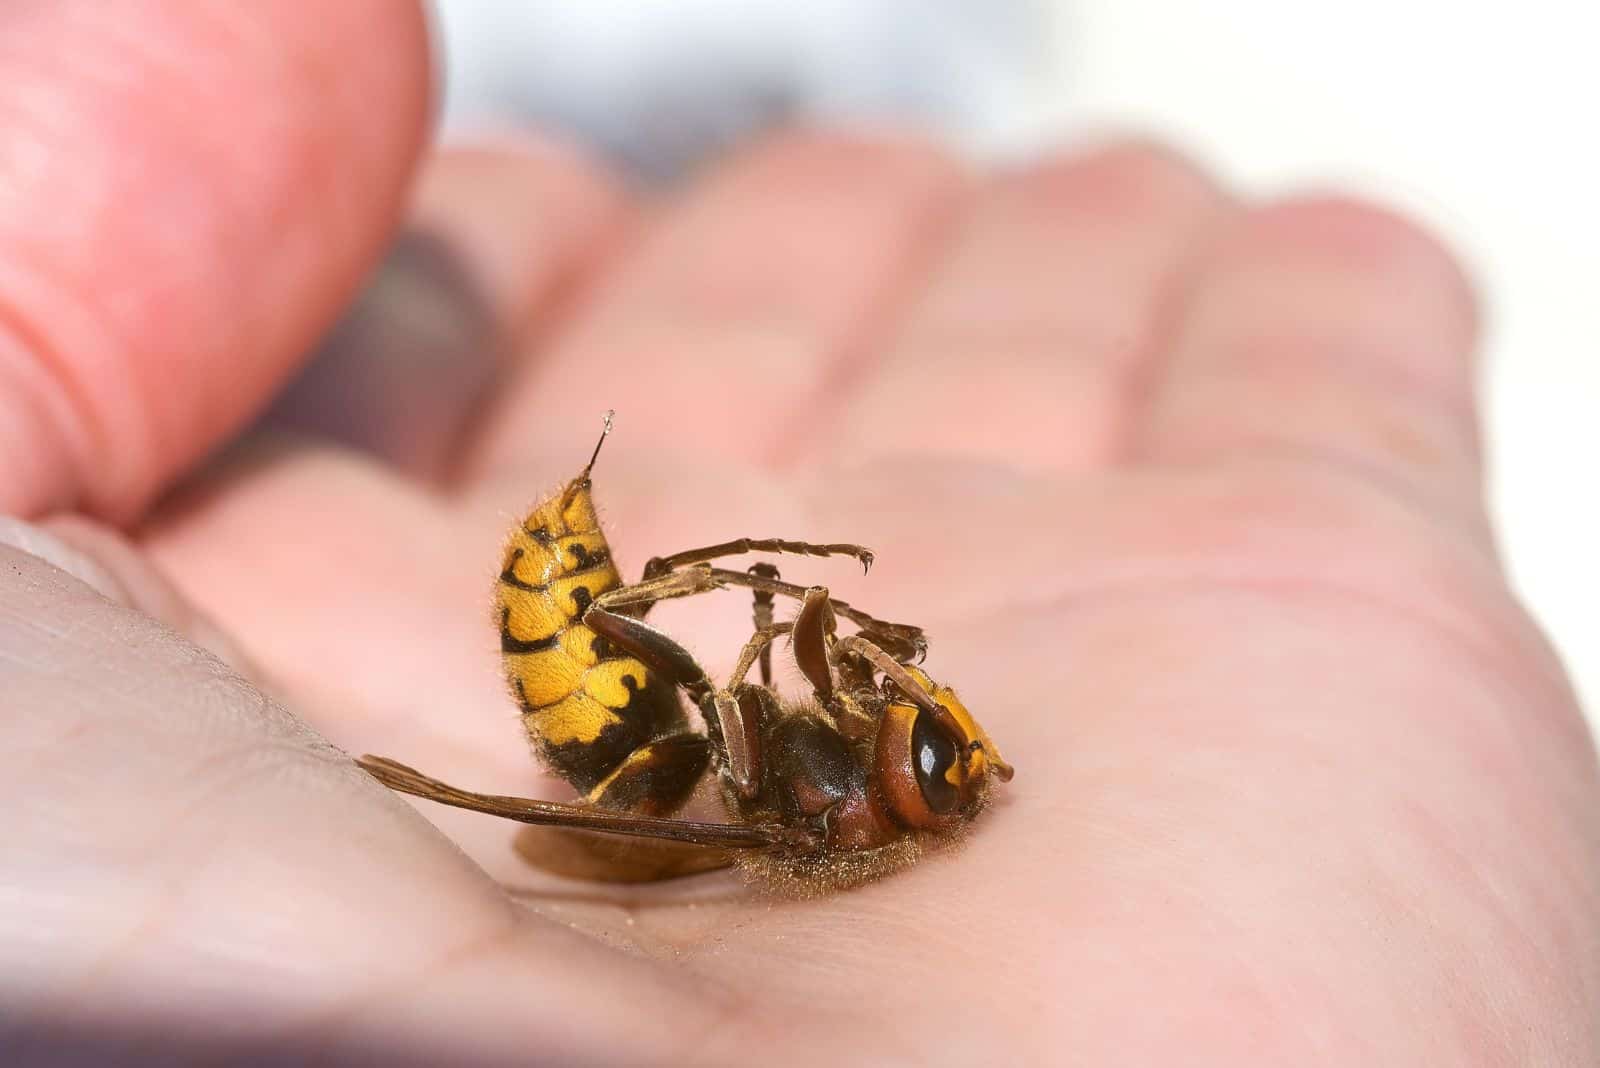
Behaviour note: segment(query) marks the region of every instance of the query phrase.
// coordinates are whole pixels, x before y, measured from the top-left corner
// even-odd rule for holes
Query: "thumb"
[[[0,512],[27,516],[71,508],[117,521],[131,520],[168,479],[254,413],[331,321],[373,259],[400,207],[407,170],[423,139],[427,101],[426,27],[415,4],[373,0],[320,5],[240,5],[221,0],[174,5],[109,5],[90,0],[0,6]]]
[[[129,606],[170,604],[135,561],[108,554],[81,529],[50,533],[0,518],[0,808],[7,816],[0,879],[0,1063],[277,1062],[420,1064],[522,1062],[532,1049],[555,1063],[678,1063],[679,1044],[726,1023],[733,998],[686,983],[681,973],[649,964],[519,907],[413,809],[374,782],[276,702],[191,642]],[[627,1005],[637,1026],[619,1034],[613,1023],[617,1005]]]

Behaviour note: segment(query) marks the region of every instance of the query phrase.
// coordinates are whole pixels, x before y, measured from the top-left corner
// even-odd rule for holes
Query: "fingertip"
[[[628,411],[632,440],[670,443],[673,449],[705,449],[786,464],[815,425],[815,412],[860,353],[870,350],[882,311],[919,278],[935,238],[967,192],[971,178],[954,155],[917,136],[797,129],[764,136],[718,162],[670,200],[588,296],[583,319],[503,383],[487,416],[468,469],[479,478],[522,468],[575,435],[579,417],[551,417],[551,393],[593,379],[595,367],[610,374],[604,404]],[[722,405],[716,418],[684,421],[681,412],[703,408],[708,382],[720,397],[784,396],[792,399],[789,412],[775,413],[763,405]]]
[[[0,344],[8,349],[0,425],[22,426],[16,450],[0,459],[0,474],[32,473],[5,505],[27,516],[69,505],[118,521],[133,517],[170,477],[254,412],[328,324],[361,278],[399,209],[411,160],[423,142],[429,105],[426,21],[416,4],[368,0],[324,6],[313,17],[294,5],[106,5],[77,1],[0,10],[0,108],[8,117],[0,147]],[[26,405],[49,420],[15,412]]]
[[[841,461],[873,454],[981,457],[1010,466],[1085,469],[1110,463],[1119,453],[1133,406],[1166,327],[1166,310],[1186,279],[1189,260],[1228,212],[1228,197],[1200,167],[1171,150],[1139,140],[1120,140],[1073,152],[1048,155],[986,177],[942,244],[920,288],[904,298],[905,313],[826,435],[831,455]],[[916,411],[915,419],[884,418],[896,410]]]
[[[1427,316],[1435,327],[1449,330],[1455,343],[1440,366],[1418,369],[1448,379],[1458,378],[1471,359],[1482,322],[1478,289],[1463,258],[1437,233],[1383,205],[1342,194],[1310,193],[1269,203],[1248,214],[1232,240],[1219,253],[1238,269],[1315,271],[1324,276],[1360,279],[1390,290],[1397,302],[1426,302],[1413,313]]]
[[[1138,440],[1140,455],[1164,461],[1213,464],[1272,456],[1362,472],[1483,533],[1479,436],[1473,376],[1477,318],[1473,289],[1456,257],[1422,228],[1387,209],[1342,196],[1299,196],[1237,214],[1207,248],[1182,299],[1167,360],[1149,398]]]

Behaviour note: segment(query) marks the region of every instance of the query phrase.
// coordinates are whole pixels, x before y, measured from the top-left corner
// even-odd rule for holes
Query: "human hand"
[[[457,152],[429,163],[399,260],[339,335],[340,380],[369,383],[330,418],[304,386],[194,479],[168,491],[181,469],[265,402],[382,240],[418,137],[423,68],[416,20],[376,3],[340,5],[341,27],[311,35],[286,15],[170,16],[125,32],[180,43],[131,91],[41,71],[71,120],[49,158],[82,169],[77,181],[14,182],[1,206],[3,505],[51,531],[9,533],[59,564],[0,548],[0,751],[11,830],[0,872],[0,980],[11,1049],[634,1063],[789,1061],[1580,1064],[1600,1050],[1600,832],[1593,753],[1559,667],[1505,587],[1482,511],[1470,377],[1471,301],[1446,255],[1399,220],[1326,198],[1250,208],[1165,154],[1131,146],[979,179],[925,147],[795,135],[751,150],[665,204],[635,201],[559,152]],[[560,797],[532,764],[498,675],[487,605],[501,537],[528,504],[580,465],[606,407],[620,412],[595,489],[622,561],[742,534],[862,541],[879,552],[871,577],[810,559],[792,565],[877,613],[928,627],[931,673],[955,685],[1018,769],[965,845],[874,885],[819,901],[771,902],[719,876],[644,888],[587,888],[530,872],[509,849],[515,825],[390,796],[327,744],[388,754],[473,789]],[[747,605],[734,595],[663,606],[660,617],[715,670],[728,667],[748,627]],[[421,305],[449,347],[401,363],[387,342]],[[70,31],[56,5],[0,39],[39,45]],[[175,120],[173,99],[197,78],[216,90]]]

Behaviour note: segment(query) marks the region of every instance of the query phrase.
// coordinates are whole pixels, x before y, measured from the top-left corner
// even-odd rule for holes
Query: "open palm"
[[[145,300],[84,355],[49,303],[24,309],[16,354],[42,386],[1,397],[12,428],[31,410],[67,413],[8,453],[8,508],[38,518],[87,560],[19,527],[10,538],[89,578],[133,612],[32,556],[0,548],[0,754],[9,824],[0,937],[7,1042],[189,1051],[618,1063],[858,1061],[1134,1063],[1583,1063],[1600,1051],[1600,798],[1590,746],[1558,665],[1505,588],[1482,511],[1469,368],[1472,306],[1447,256],[1395,218],[1337,199],[1243,207],[1166,154],[1129,146],[983,178],[916,144],[796,134],[748,151],[665,203],[638,202],[554,151],[463,151],[431,162],[388,271],[294,391],[196,476],[164,493],[179,467],[262,402],[384,235],[417,136],[417,27],[377,4],[344,6],[345,41],[376,34],[394,47],[341,76],[335,102],[273,98],[285,62],[234,63],[230,137],[294,128],[282,166],[249,184],[217,161],[197,189],[219,238],[174,272],[169,247],[122,220],[132,251],[118,267],[66,264],[64,293],[116,276]],[[528,505],[581,466],[605,407],[619,412],[595,493],[628,576],[649,556],[742,535],[861,541],[879,554],[870,578],[826,560],[778,560],[788,576],[929,630],[929,671],[955,685],[1018,769],[968,843],[887,880],[829,899],[773,902],[726,875],[622,889],[542,876],[511,851],[515,825],[388,795],[329,745],[393,756],[468,788],[564,797],[532,762],[498,673],[488,601],[502,537]],[[748,602],[728,592],[660,608],[660,619],[714,671],[726,671],[749,629]],[[287,56],[337,55],[339,33],[309,39],[260,16]],[[23,247],[50,211],[0,219]],[[150,124],[116,132],[128,152],[146,152]],[[122,525],[124,540],[66,510]],[[395,113],[362,109],[376,91]]]

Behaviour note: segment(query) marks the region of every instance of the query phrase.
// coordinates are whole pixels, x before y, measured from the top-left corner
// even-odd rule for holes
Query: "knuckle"
[[[788,181],[801,176],[823,181],[832,176],[848,181],[863,170],[882,169],[906,169],[914,171],[956,171],[960,169],[953,154],[930,136],[912,131],[852,131],[796,128],[775,132],[758,139],[745,155],[744,162],[760,171],[772,170]]]
[[[1171,208],[1190,209],[1219,200],[1222,194],[1215,182],[1200,165],[1168,146],[1149,140],[1125,139],[1082,152],[1057,156],[1046,160],[1025,171],[1022,180],[1039,189],[1045,196],[1055,192],[1099,213],[1119,217],[1162,214]]]

